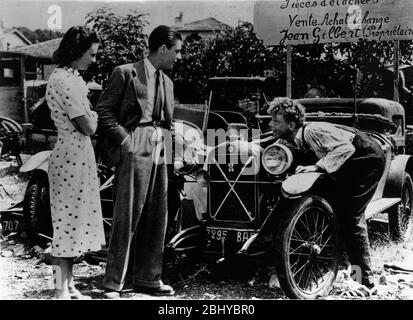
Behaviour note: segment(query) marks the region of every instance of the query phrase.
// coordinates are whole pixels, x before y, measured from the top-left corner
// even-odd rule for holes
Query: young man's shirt
[[[319,160],[316,165],[327,172],[332,173],[338,170],[355,152],[355,148],[352,143],[355,136],[355,133],[350,130],[346,130],[344,126],[340,126],[325,122],[309,122],[299,129],[295,138],[295,142],[299,148],[308,148],[315,152]],[[303,127],[304,129],[304,143],[303,140]]]
[[[146,78],[147,82],[147,103],[146,108],[144,108],[140,122],[141,123],[152,122],[152,116],[155,103],[156,79],[155,75],[156,69],[149,60],[148,58],[145,58],[144,61]],[[160,94],[163,94],[163,83],[161,78],[160,80],[160,86],[159,90],[161,90]],[[163,109],[161,112],[161,117],[163,120]]]

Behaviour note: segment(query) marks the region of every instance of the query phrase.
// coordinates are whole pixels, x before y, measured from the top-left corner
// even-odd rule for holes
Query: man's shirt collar
[[[147,69],[148,75],[149,77],[153,77],[156,71],[156,69],[152,64],[147,57],[144,60],[145,65]]]

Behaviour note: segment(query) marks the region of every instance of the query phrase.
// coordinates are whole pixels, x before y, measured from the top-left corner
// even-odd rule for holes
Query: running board
[[[383,198],[376,200],[369,203],[366,209],[365,214],[366,219],[370,218],[374,215],[384,211],[385,210],[400,202],[402,198]]]

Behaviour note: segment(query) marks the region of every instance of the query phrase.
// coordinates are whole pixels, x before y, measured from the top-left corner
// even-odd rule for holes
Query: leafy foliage
[[[197,39],[193,37],[189,41],[185,41],[183,48],[183,58],[175,67],[172,75],[175,81],[176,95],[179,101],[186,103],[201,103],[207,99],[207,93],[206,86],[208,78],[218,76],[264,76],[266,70],[272,70],[278,85],[277,93],[285,96],[286,58],[286,48],[281,46],[265,47],[261,40],[257,39],[251,23],[242,22],[236,28],[223,30],[213,39]],[[356,96],[363,97],[384,95],[384,91],[392,90],[388,86],[383,89],[383,70],[386,65],[392,64],[393,54],[393,42],[373,42],[361,41],[356,43],[350,43],[309,45],[293,46],[292,69],[293,98],[303,97],[310,88],[320,88],[325,96],[336,97],[353,97],[356,75],[359,83],[356,87]],[[413,46],[411,41],[402,41],[400,45],[402,61],[409,61],[412,54]]]
[[[186,103],[202,103],[207,97],[207,80],[212,77],[225,76],[252,76],[263,75],[264,71],[269,68],[270,65],[275,66],[273,56],[273,51],[266,48],[263,44],[261,40],[257,39],[254,33],[252,24],[248,22],[243,22],[233,29],[222,29],[215,38],[209,39],[204,38],[198,39],[192,37],[190,41],[185,41],[183,48],[183,59],[177,63],[171,75],[175,81],[176,95],[179,101]]]
[[[294,48],[293,63],[293,92],[295,96],[301,97],[309,87],[324,86],[327,96],[336,97],[350,97],[354,96],[354,89],[356,77],[357,77],[356,95],[360,97],[379,96],[384,96],[383,90],[387,91],[393,89],[388,87],[383,88],[383,76],[384,68],[393,63],[393,42],[374,42],[360,41],[356,43],[327,44],[317,45],[298,46]],[[402,60],[407,60],[411,55],[411,42],[401,42],[401,54]]]
[[[114,68],[119,65],[135,62],[143,58],[147,48],[147,35],[143,32],[144,28],[148,23],[145,19],[147,14],[140,14],[135,10],[129,10],[132,12],[124,16],[116,15],[110,8],[103,7],[95,10],[87,14],[86,19],[86,24],[98,33],[101,39],[101,43],[99,49],[97,59],[97,63],[86,72],[83,76],[88,80],[94,78],[95,81],[105,85]]]
[[[252,24],[248,22],[240,22],[236,28],[224,28],[213,38],[204,38],[194,34],[187,38],[183,46],[183,57],[169,73],[175,84],[175,96],[182,103],[203,103],[208,97],[207,83],[209,78],[221,76],[265,76],[267,71],[271,70],[274,76],[273,82],[275,95],[286,95],[285,85],[286,71],[286,46],[267,47],[255,35]],[[325,96],[334,97],[353,97],[355,87],[357,97],[380,96],[391,96],[392,84],[383,85],[383,69],[393,62],[393,42],[372,42],[360,41],[356,43],[340,43],[293,46],[292,69],[293,98],[304,97],[310,88],[315,88]],[[109,8],[100,8],[86,15],[87,24],[99,33],[101,42],[96,65],[88,70],[84,76],[88,80],[93,79],[104,86],[114,68],[118,65],[134,62],[144,57],[147,47],[147,35],[142,32],[147,23],[145,14],[140,14],[133,10],[125,16],[116,15]],[[410,61],[413,51],[412,41],[400,41],[401,61]],[[355,80],[357,76],[357,87]]]

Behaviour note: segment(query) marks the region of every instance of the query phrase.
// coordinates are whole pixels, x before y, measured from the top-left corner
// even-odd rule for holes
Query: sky
[[[115,13],[122,14],[127,14],[131,8],[137,9],[139,13],[148,13],[147,19],[150,24],[147,28],[148,33],[159,24],[174,25],[175,17],[179,16],[179,12],[183,12],[184,23],[195,21],[209,17],[213,17],[220,21],[235,27],[239,20],[253,22],[253,0],[222,0],[220,1],[208,0],[199,1],[195,0],[190,1],[174,0],[160,1],[162,0],[141,0],[127,1],[119,0],[103,1],[99,0],[85,1],[74,0],[70,1],[64,0],[0,0],[0,17],[7,28],[19,26],[24,26],[33,30],[38,28],[43,29],[48,29],[48,22],[53,13],[47,11],[51,6],[56,5],[61,8],[61,27],[60,31],[64,32],[73,25],[84,25],[86,13],[103,6],[112,8]]]

